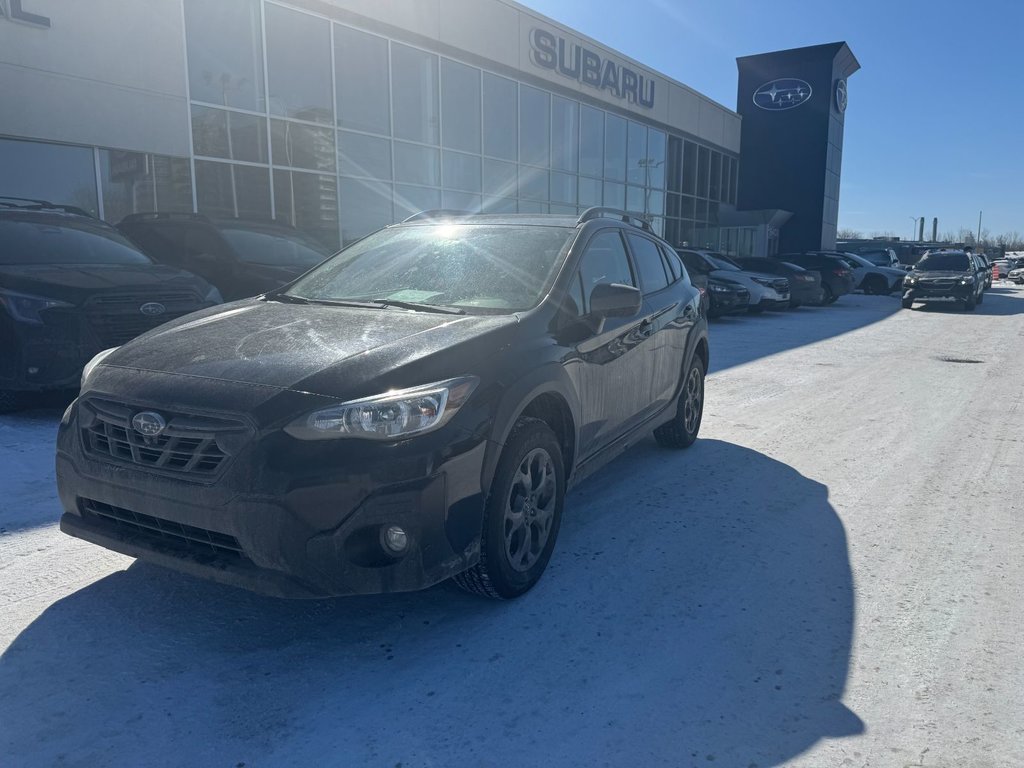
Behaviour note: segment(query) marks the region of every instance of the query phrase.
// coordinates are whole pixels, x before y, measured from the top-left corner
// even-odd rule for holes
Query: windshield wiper
[[[383,308],[378,303],[358,301],[308,298],[286,293],[267,294],[265,299],[288,303],[306,305],[319,305],[364,308],[379,309]]]
[[[282,303],[305,304],[310,304],[309,300],[302,297],[284,293],[272,293],[265,296],[265,300],[277,301]]]
[[[462,315],[466,314],[465,310],[447,306],[397,300],[387,299],[378,299],[369,303],[373,306],[391,307],[444,314],[455,314]]]

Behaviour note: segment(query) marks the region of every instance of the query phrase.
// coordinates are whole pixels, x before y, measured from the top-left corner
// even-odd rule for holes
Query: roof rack
[[[474,215],[473,213],[468,211],[455,209],[431,209],[424,210],[410,216],[401,222],[406,223],[429,219],[436,219],[462,217]]]
[[[94,218],[93,214],[79,207],[60,204],[55,204],[45,200],[10,196],[0,196],[0,206],[7,208],[26,210],[56,210],[68,213]],[[6,201],[16,201],[14,202],[4,202]]]
[[[630,213],[626,211],[609,207],[592,207],[585,210],[578,218],[577,224],[581,224],[598,218],[609,217],[617,218],[626,223],[640,228],[649,232],[653,231],[649,219],[644,216],[646,215]]]

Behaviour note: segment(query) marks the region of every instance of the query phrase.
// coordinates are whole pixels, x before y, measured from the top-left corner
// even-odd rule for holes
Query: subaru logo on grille
[[[166,308],[163,304],[156,302],[149,302],[142,305],[138,310],[143,314],[149,316],[155,316],[163,314],[166,310]]]
[[[793,78],[780,78],[768,82],[759,87],[753,94],[753,101],[755,105],[762,109],[770,111],[780,111],[797,107],[811,99],[812,91],[811,86],[804,80]]]
[[[149,411],[137,413],[132,420],[132,426],[136,432],[146,437],[157,437],[163,432],[167,425],[165,420],[160,414]]]

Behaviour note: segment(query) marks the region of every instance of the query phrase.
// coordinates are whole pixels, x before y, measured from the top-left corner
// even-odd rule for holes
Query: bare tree
[[[837,231],[837,239],[842,240],[858,240],[863,239],[863,235],[860,231],[850,228],[842,228]]]

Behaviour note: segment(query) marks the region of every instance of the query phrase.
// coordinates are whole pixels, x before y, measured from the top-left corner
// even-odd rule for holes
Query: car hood
[[[0,265],[0,287],[15,291],[78,304],[99,293],[115,293],[127,290],[154,297],[168,290],[193,290],[201,300],[210,289],[209,284],[195,275],[175,268],[150,264],[114,265],[48,265]]]
[[[490,339],[466,352],[465,343],[517,324],[517,316],[484,316],[440,314],[407,310],[287,304],[253,298],[203,311],[164,325],[126,344],[103,361],[102,367],[166,374],[198,380],[231,382],[258,387],[316,394],[334,398],[353,398],[377,393],[373,388],[395,371],[401,378],[388,382],[387,389],[432,382],[431,365],[420,365],[424,381],[408,381],[408,365],[449,350],[466,358],[442,367],[449,368],[440,379],[473,372],[483,358],[501,346]]]

